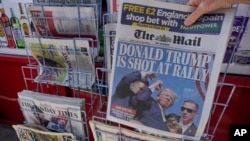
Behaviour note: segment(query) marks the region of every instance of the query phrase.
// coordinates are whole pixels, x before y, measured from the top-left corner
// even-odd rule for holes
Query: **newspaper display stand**
[[[106,111],[108,92],[108,87],[109,87],[107,78],[109,73],[111,73],[111,68],[107,66],[108,62],[106,60],[108,52],[104,51],[104,67],[96,68],[96,73],[97,74],[90,76],[95,78],[95,82],[93,86],[91,86],[84,90],[90,94],[90,102],[86,104],[90,107],[88,111],[81,111],[85,119],[91,118],[102,122],[110,124],[115,125],[119,128],[123,127],[123,125],[109,121],[105,119],[106,115]],[[81,89],[79,85],[75,87],[68,85],[68,88],[64,88],[60,87],[60,83],[56,82],[43,80],[37,82],[35,79],[40,69],[35,60],[33,60],[29,53],[30,49],[26,47],[27,56],[30,63],[26,66],[22,67],[23,76],[25,84],[27,90],[33,90],[39,92],[49,91],[51,94],[55,94],[57,95],[66,89],[66,91],[71,91],[72,88],[72,97],[79,97]],[[210,117],[204,132],[204,138],[207,140],[212,141],[216,130],[232,96],[234,92],[236,85],[232,84],[225,83],[224,80],[227,74],[227,71],[225,71],[222,80],[218,84],[217,89],[217,93],[214,100],[213,106]],[[88,20],[95,21],[96,25],[103,27],[107,23],[115,23],[117,14],[111,13],[101,14],[102,8],[101,0],[95,4],[92,3],[82,4],[76,6],[78,9],[85,6],[94,7],[98,18],[89,19],[85,19]],[[98,36],[99,32],[97,27],[95,34],[94,32],[95,39],[88,38],[82,37],[80,31],[78,37],[82,40],[88,41],[91,47],[98,45],[97,46],[98,49],[99,41]],[[97,117],[88,117],[94,115],[94,105],[97,95],[100,99],[97,113]],[[48,4],[50,5],[43,4],[34,3],[30,4],[25,4],[26,7],[33,6],[42,6],[40,7],[49,6],[62,6],[57,4]],[[87,121],[82,123],[86,129],[87,133],[85,137],[80,140],[89,140],[90,136]],[[118,140],[121,139],[122,134],[116,134],[102,130],[95,130],[98,132],[112,135],[117,136]],[[47,30],[45,36],[38,38],[52,38],[56,39],[59,38],[49,35]],[[228,91],[226,95],[225,94],[221,95],[221,93],[225,87],[230,88],[232,91]],[[116,37],[115,35],[108,34],[104,32],[104,38]],[[77,74],[88,73],[88,72],[77,70],[71,73]],[[68,71],[66,69],[55,67],[51,67],[51,69],[56,69]],[[78,84],[80,84],[79,79],[71,80]],[[215,124],[211,125],[211,120],[216,120]],[[80,52],[76,50],[72,53],[76,54]],[[133,129],[129,128],[132,130],[141,131],[141,129]],[[212,113],[220,113],[220,115],[215,115]],[[59,17],[53,17],[56,19],[62,19]],[[33,17],[28,17],[30,21]],[[96,54],[92,49],[92,54]],[[101,72],[101,75],[97,73],[97,72]],[[44,19],[44,16],[39,18]],[[104,43],[104,44],[107,49],[106,43]],[[95,58],[92,58],[94,63]],[[220,100],[222,96],[224,99]],[[68,6],[74,6],[73,4]],[[32,36],[36,36],[33,33]],[[66,140],[72,140],[71,138]],[[234,43],[229,43],[230,44],[236,44]],[[232,55],[231,60],[234,56]],[[78,27],[79,29],[82,27]],[[48,66],[44,66],[45,68]],[[54,49],[47,49],[50,50]],[[185,140],[185,138],[182,139]]]
[[[86,132],[84,137],[77,137],[77,140],[84,141],[90,141],[90,135],[87,122],[87,119],[91,118],[94,113],[94,105],[97,96],[95,92],[97,91],[95,84],[96,77],[95,70],[95,60],[98,54],[99,48],[99,27],[101,26],[102,10],[102,0],[80,1],[76,1],[81,3],[74,4],[66,3],[62,4],[58,3],[51,3],[54,1],[42,1],[44,2],[34,0],[33,3],[25,3],[25,8],[28,16],[27,19],[32,22],[36,32],[33,31],[29,37],[38,41],[40,45],[36,50],[32,49],[27,41],[24,43],[27,45],[26,52],[28,60],[27,66],[22,66],[22,72],[26,90],[43,93],[49,93],[53,95],[60,95],[78,98],[82,99],[81,93],[87,94],[89,99],[85,103],[86,108],[82,111],[81,111],[84,121],[78,124],[82,124],[85,132]],[[42,63],[38,62],[46,59],[46,56],[44,52],[55,52],[59,53],[68,52],[73,60],[74,64],[74,68],[66,67],[50,66],[46,64],[46,60]],[[38,77],[41,73],[41,69],[63,72],[70,72],[73,77],[63,84],[58,81],[47,79],[39,79]],[[59,49],[55,47],[49,48],[44,48],[43,45],[42,40],[51,40],[54,46],[64,40],[70,40],[73,44],[71,49],[67,48],[61,48]],[[49,10],[55,8],[55,11],[52,10],[52,16],[40,14],[41,15],[30,14],[27,9],[39,7],[40,13],[48,13],[45,9]],[[73,33],[66,33],[73,30],[61,29],[55,25],[58,24],[65,24],[60,27],[67,27],[66,25],[74,24],[77,32]],[[40,23],[44,24],[44,29],[43,34],[37,34],[36,24]],[[87,66],[83,63],[88,63],[93,65],[93,71],[83,70],[80,66]],[[85,49],[77,49],[77,42],[81,43],[86,42],[89,50]],[[80,62],[83,58],[78,59],[77,55],[81,55],[90,56],[89,62]],[[69,14],[62,15],[56,10],[63,10],[66,7],[75,11],[64,11]],[[41,60],[37,61],[37,58],[34,59],[32,52],[40,52]],[[82,11],[89,11],[94,13],[81,14]],[[51,29],[51,25],[49,22],[55,23]],[[82,80],[81,75],[86,78]],[[69,122],[71,130],[73,128]],[[37,8],[33,11],[37,12]],[[59,15],[55,15],[56,11]],[[64,139],[70,141],[71,139]],[[75,16],[73,18],[69,16]],[[73,64],[67,64],[70,66]],[[76,11],[76,13],[72,12]]]
[[[215,95],[212,109],[210,112],[210,114],[208,122],[204,131],[202,139],[199,141],[212,141],[214,137],[214,135],[225,111],[228,105],[235,90],[236,86],[236,85],[228,83],[225,83],[225,78],[227,75],[227,71],[225,71],[222,76],[222,78],[218,83],[216,90],[216,95]],[[100,106],[98,112],[98,117],[93,117],[93,120],[100,121],[109,125],[114,125],[118,127],[120,132],[123,126],[127,127],[126,126],[119,123],[116,123],[112,121],[107,120],[106,117],[106,107],[107,101],[101,101]],[[105,68],[98,68],[96,69],[102,72],[101,78],[96,78],[104,81],[98,82],[100,83],[96,85],[101,89],[106,89],[105,93],[100,93],[100,96],[104,95],[108,97],[107,93],[108,89],[107,76],[108,73],[111,73],[111,68],[107,67],[108,62],[105,58]],[[113,19],[117,16],[117,13],[105,13],[103,17],[103,22],[104,24],[111,23],[115,23],[117,22]],[[119,133],[114,133],[99,129],[94,125],[95,130],[96,128],[96,133],[112,135],[117,137],[117,140],[121,140],[122,137],[124,137],[121,132]],[[115,35],[108,34],[104,32],[104,38],[111,38]],[[139,132],[143,131],[143,129],[131,129],[131,126],[130,128],[131,130]],[[226,88],[230,90],[230,91],[225,92],[225,90],[222,96],[222,91]],[[227,44],[238,44],[240,40],[236,40],[239,41],[235,43],[230,42]],[[230,59],[231,59],[235,58],[233,54]],[[105,57],[107,57],[107,52],[105,52]],[[134,140],[133,138],[129,138],[129,140]],[[182,140],[186,140],[185,136]],[[109,46],[105,46],[106,48]],[[107,43],[104,44],[107,45]],[[99,91],[102,92],[104,91]],[[218,114],[213,114],[216,113]]]

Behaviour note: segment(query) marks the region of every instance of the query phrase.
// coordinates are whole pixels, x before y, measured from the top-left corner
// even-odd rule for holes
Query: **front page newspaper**
[[[27,90],[22,91],[18,93],[18,98],[19,104],[23,114],[26,123],[40,125],[50,130],[50,131],[59,132],[63,133],[61,132],[73,133],[76,137],[78,139],[84,139],[86,136],[86,127],[85,123],[84,123],[86,119],[85,116],[82,111],[84,109],[85,105],[85,101],[81,99],[78,99],[70,97],[54,96],[47,94],[35,92]]]
[[[184,26],[184,21],[189,14],[195,9],[193,7],[149,0],[128,0],[124,1],[122,0],[119,7],[118,20],[116,31],[115,43],[110,86],[107,115],[107,119],[113,121],[130,126],[149,133],[171,137],[197,140],[201,138],[205,127],[208,120],[214,97],[223,56],[228,42],[234,17],[235,9],[231,8],[217,11],[201,16],[195,24],[189,27]]]

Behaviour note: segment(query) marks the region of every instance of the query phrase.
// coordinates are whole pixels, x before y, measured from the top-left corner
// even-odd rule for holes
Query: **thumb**
[[[204,13],[201,9],[200,11],[198,7],[197,9],[190,14],[184,22],[185,27],[186,26],[189,26],[196,22],[199,17]]]

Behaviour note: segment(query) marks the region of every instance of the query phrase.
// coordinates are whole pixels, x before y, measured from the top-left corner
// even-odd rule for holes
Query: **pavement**
[[[19,140],[14,129],[10,126],[4,125],[0,125],[0,140],[3,141],[19,141]]]

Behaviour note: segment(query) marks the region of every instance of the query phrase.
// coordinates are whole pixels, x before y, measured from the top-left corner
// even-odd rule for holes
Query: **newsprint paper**
[[[27,90],[22,90],[24,91],[18,92],[18,101],[24,117],[27,124],[31,124],[40,125],[51,131],[63,133],[67,132],[68,133],[73,133],[77,139],[82,139],[86,137],[86,130],[84,122],[86,121],[85,116],[82,112],[85,108],[85,99],[79,99],[70,97],[66,97],[35,92]]]
[[[25,37],[25,42],[28,50],[31,55],[36,59],[39,64],[39,74],[34,81],[38,82],[57,83],[57,84],[71,87],[75,88],[86,89],[90,89],[94,83],[95,79],[95,73],[94,62],[93,62],[88,40],[76,39],[55,39],[41,38]]]
[[[48,130],[46,131],[38,129],[36,128],[42,128],[40,127],[36,127],[33,125],[23,125],[20,124],[16,125],[12,125],[20,141],[47,141],[51,140],[56,141],[71,141],[76,139],[72,133],[60,133],[48,131]]]
[[[110,86],[107,115],[107,119],[113,121],[130,126],[149,133],[172,137],[196,140],[200,139],[202,135],[207,122],[212,105],[224,52],[228,42],[234,17],[235,8],[226,9],[203,15],[194,25],[187,27],[183,25],[185,18],[195,9],[189,6],[149,0],[128,0],[124,1],[122,0],[119,7],[118,20],[116,31],[115,43]],[[188,122],[193,117],[192,122]]]
[[[56,37],[62,37],[66,38],[79,37],[79,35],[86,35],[86,37],[91,37],[88,35],[94,35],[96,34],[97,26],[97,21],[95,7],[93,6],[88,6],[90,7],[84,6],[73,7],[67,6],[62,7],[60,6],[30,6],[26,8],[28,15],[28,17],[31,17],[37,35],[43,37],[50,35]]]

